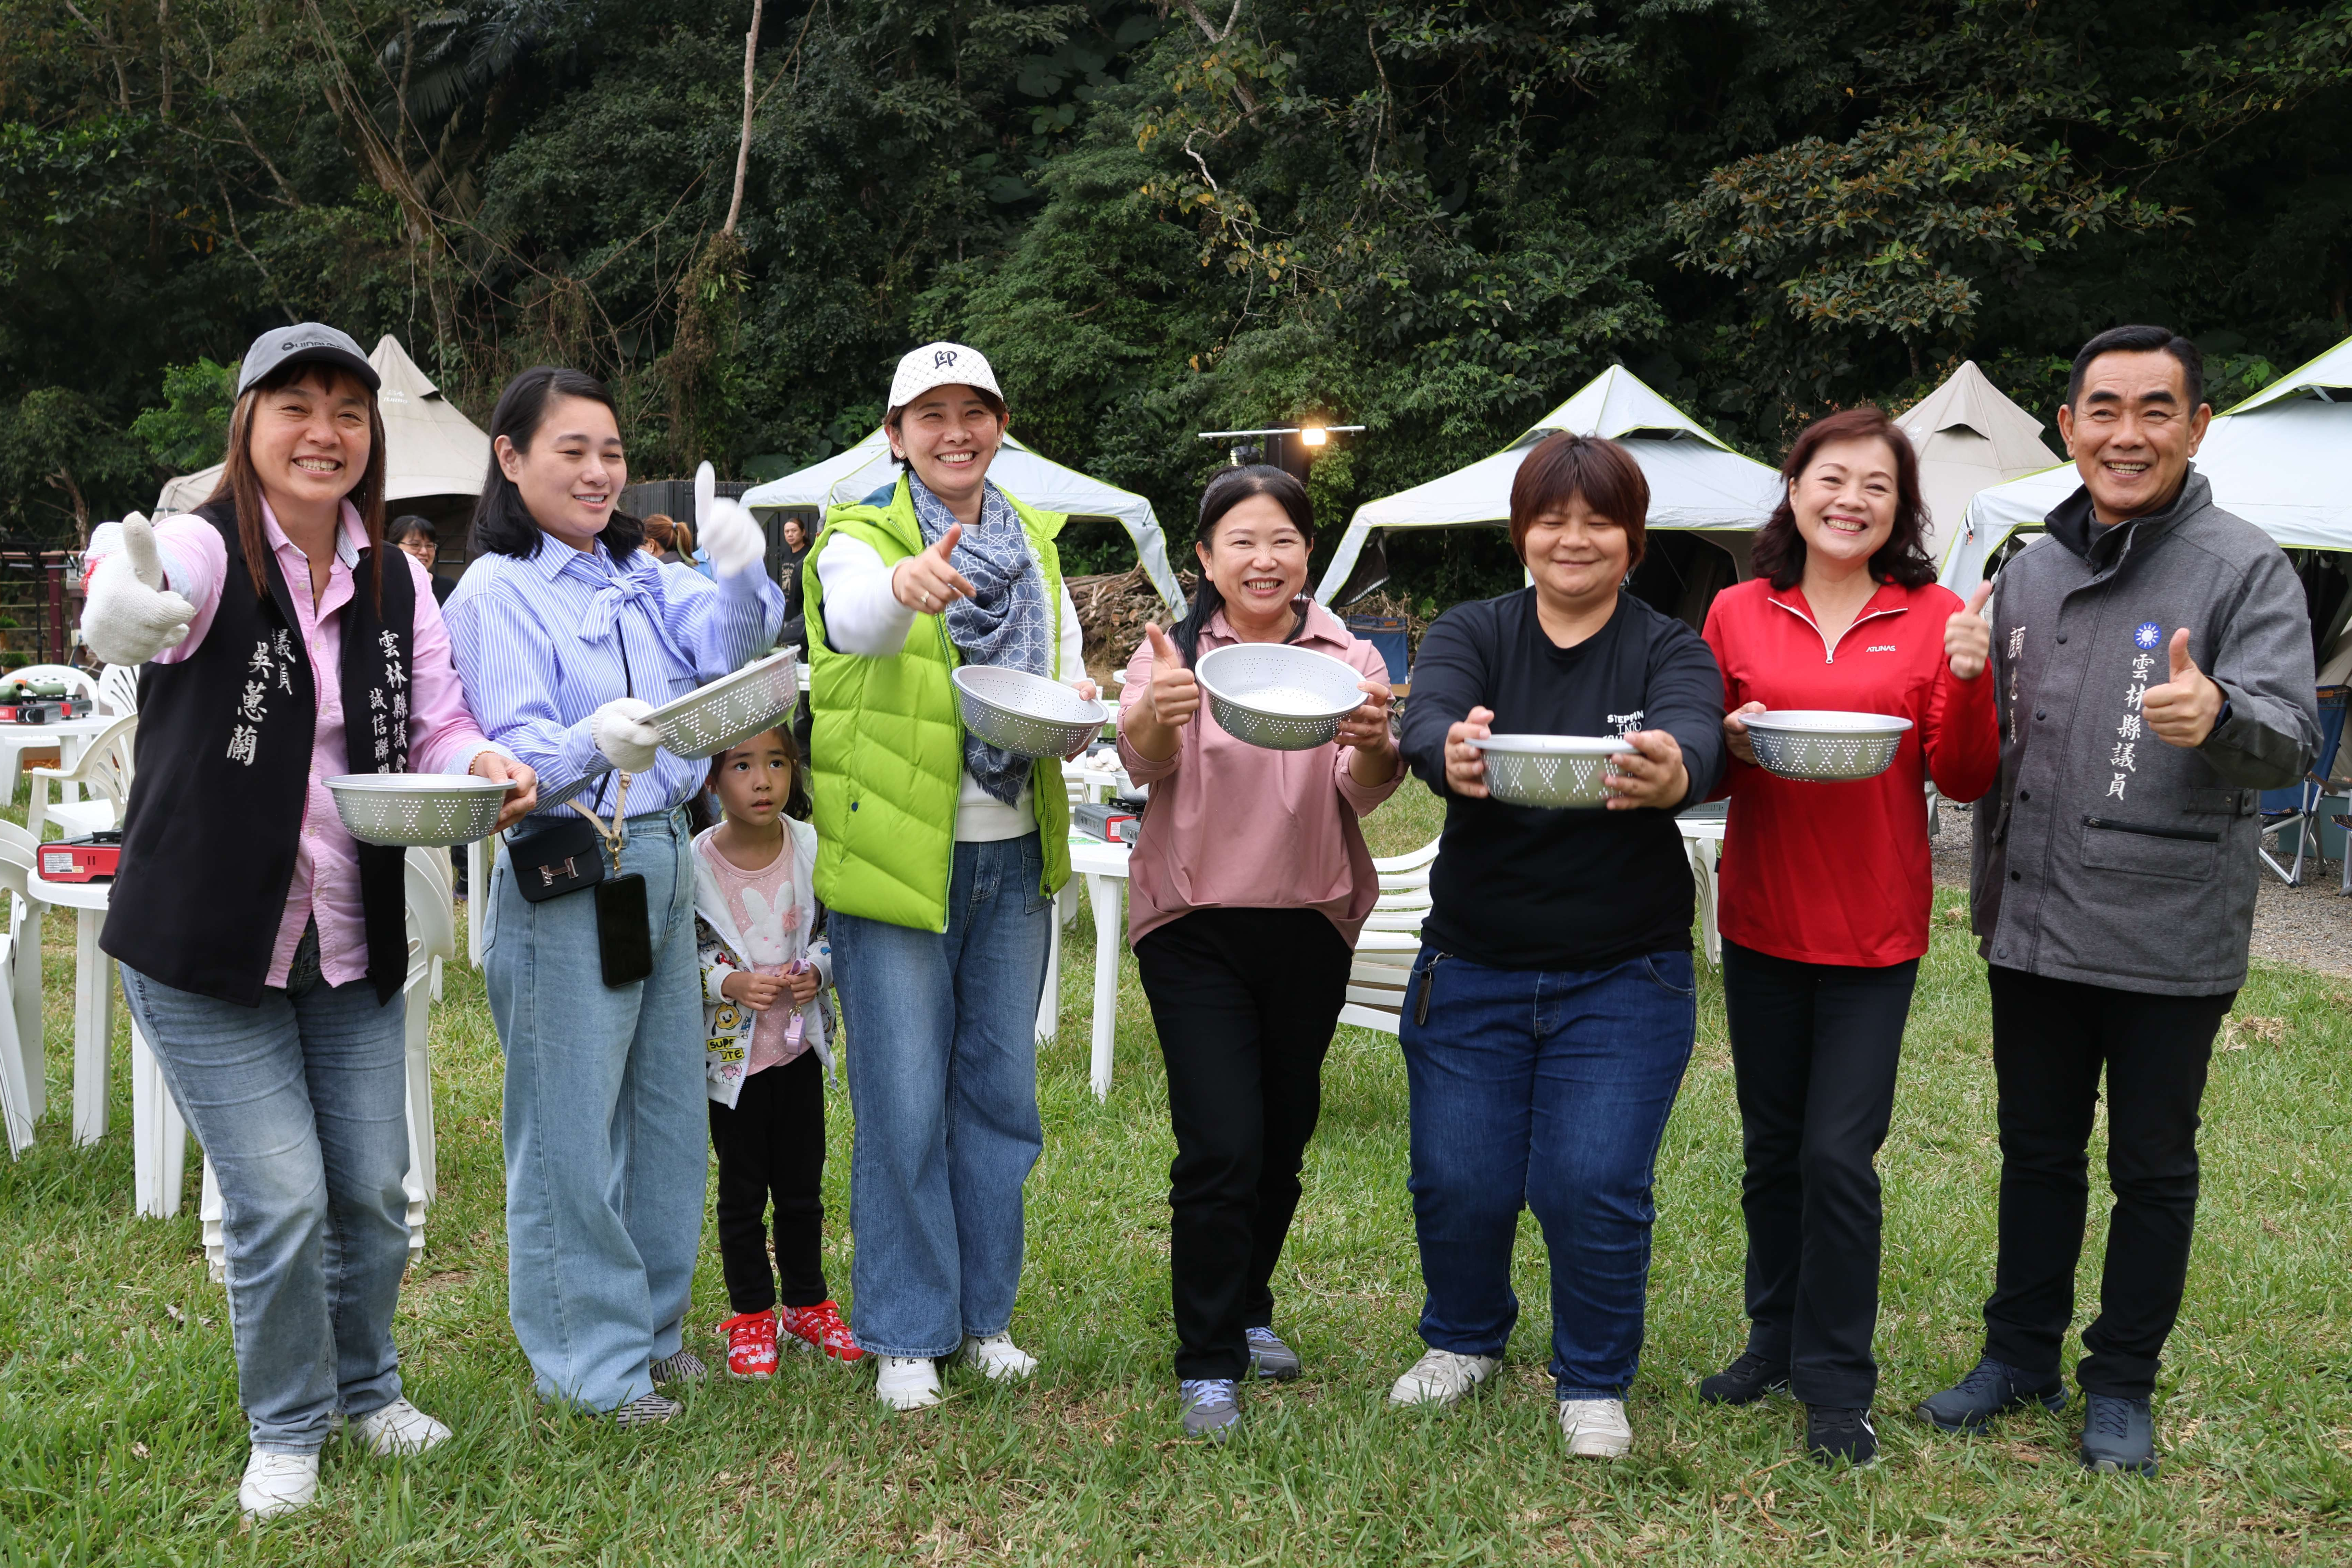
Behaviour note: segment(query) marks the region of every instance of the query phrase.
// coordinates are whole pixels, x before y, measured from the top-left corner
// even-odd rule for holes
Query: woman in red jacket
[[[1869,1413],[1877,1374],[1870,1346],[1876,1315],[1882,1206],[1874,1159],[1888,1130],[1902,1033],[1927,932],[1932,892],[1923,783],[1956,801],[1972,801],[1991,786],[1999,761],[1993,682],[1984,678],[1990,632],[1980,613],[1989,585],[1966,604],[1940,585],[1921,544],[1926,519],[1913,447],[1881,410],[1864,405],[1822,419],[1799,435],[1783,467],[1787,495],[1755,542],[1752,577],[1716,598],[1704,634],[1723,670],[1731,765],[1720,900],[1724,984],[1744,1137],[1748,1347],[1729,1367],[1699,1384],[1702,1400],[1738,1405],[1784,1388],[1808,1405],[1807,1447],[1820,1460],[1870,1464],[1877,1449]],[[1831,783],[1785,781],[1757,767],[1741,715],[1769,709],[1867,710],[1912,720],[1892,766],[1871,780]]]

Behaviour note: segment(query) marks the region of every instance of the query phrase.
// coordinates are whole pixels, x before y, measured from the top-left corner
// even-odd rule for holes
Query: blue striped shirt
[[[593,715],[605,702],[632,694],[656,707],[732,671],[770,650],[784,619],[782,592],[757,568],[715,582],[687,571],[669,571],[640,550],[617,567],[601,542],[586,553],[547,537],[533,559],[488,552],[472,562],[442,612],[468,706],[485,734],[538,772],[541,816],[593,784],[589,805],[609,813],[616,792],[605,785],[611,764],[595,747]],[[662,752],[650,774],[633,775],[625,810],[635,816],[683,804],[703,786],[709,764]]]

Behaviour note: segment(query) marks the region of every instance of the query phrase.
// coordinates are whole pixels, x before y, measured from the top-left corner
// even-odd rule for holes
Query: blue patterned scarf
[[[996,486],[984,483],[980,522],[964,528],[950,558],[954,569],[974,586],[975,597],[950,602],[944,614],[945,630],[965,663],[1013,668],[1048,678],[1053,670],[1052,623],[1045,599],[1043,574],[1029,549],[1021,520]],[[965,734],[964,767],[992,797],[1011,805],[1030,774],[1031,762]],[[909,468],[906,476],[925,545],[936,543],[958,520]]]

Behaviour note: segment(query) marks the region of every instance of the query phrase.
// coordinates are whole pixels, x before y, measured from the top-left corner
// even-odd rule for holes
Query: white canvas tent
[[[425,498],[480,494],[490,455],[489,437],[442,395],[393,335],[384,334],[368,358],[381,379],[379,402],[385,430],[388,502],[416,501]],[[169,480],[162,490],[154,512],[159,518],[203,504],[218,481],[223,466],[218,465]]]
[[[2352,338],[2213,419],[2194,464],[2210,483],[2216,504],[2256,525],[2284,547],[2352,552],[2352,491],[2341,476],[2352,453]],[[1980,492],[1969,509],[1969,529],[1947,556],[1941,581],[1961,593],[1983,579],[1985,563],[2020,529],[2036,528],[2081,482],[2071,462]]]
[[[1921,487],[1929,513],[1926,547],[1929,558],[1941,563],[1951,541],[1962,534],[1966,507],[1979,490],[2048,468],[2055,456],[2042,439],[2043,425],[1996,388],[1971,360],[1895,421],[1911,440],[1919,458]]]
[[[1106,518],[1118,522],[1133,542],[1146,574],[1172,612],[1181,610],[1182,596],[1168,556],[1163,532],[1149,500],[1041,457],[1008,433],[991,468],[991,479],[1026,504],[1072,516]],[[812,466],[753,488],[740,498],[753,511],[795,508],[821,513],[829,505],[857,500],[895,480],[897,474],[884,430],[879,427],[856,445]]]
[[[1439,479],[1370,502],[1357,510],[1317,590],[1316,598],[1327,604],[1348,582],[1374,530],[1508,524],[1510,487],[1528,449],[1556,430],[1622,440],[1641,466],[1651,489],[1648,530],[1683,531],[1710,540],[1730,557],[1734,572],[1744,575],[1751,535],[1777,507],[1782,489],[1778,471],[1738,454],[1622,366],[1612,366],[1501,451]]]

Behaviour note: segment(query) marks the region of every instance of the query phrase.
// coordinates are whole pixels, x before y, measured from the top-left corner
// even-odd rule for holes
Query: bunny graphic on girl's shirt
[[[754,964],[783,964],[796,956],[801,912],[791,884],[787,882],[766,896],[755,886],[742,886],[735,889],[748,918],[740,931],[745,958]]]

